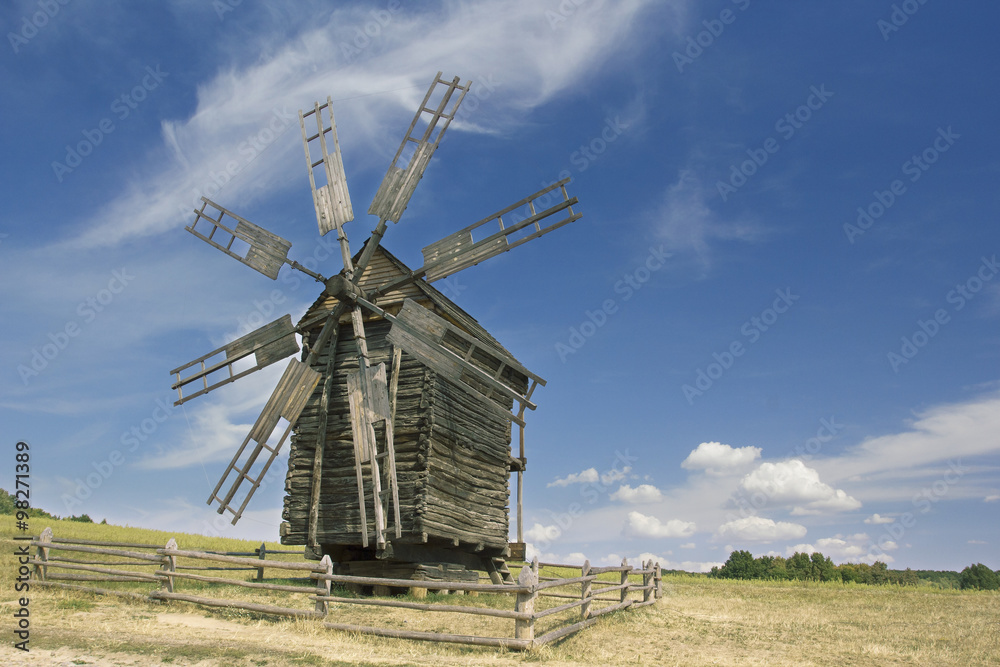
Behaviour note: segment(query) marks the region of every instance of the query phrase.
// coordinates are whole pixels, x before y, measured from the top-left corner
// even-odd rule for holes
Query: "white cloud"
[[[626,478],[633,468],[627,466],[620,470],[614,468],[604,473],[598,473],[595,467],[584,470],[579,473],[573,473],[564,478],[559,478],[547,484],[548,487],[564,487],[574,484],[595,483],[599,482],[606,487],[614,483]]]
[[[854,447],[841,457],[816,462],[828,479],[838,480],[888,471],[888,481],[892,481],[894,473],[904,474],[910,469],[925,466],[932,463],[1000,453],[1000,395],[993,394],[964,403],[936,406],[918,414],[909,431],[871,438]],[[897,495],[902,498],[912,497],[913,488],[905,488]]]
[[[188,118],[164,122],[158,145],[136,148],[149,154],[149,169],[135,175],[130,187],[91,218],[73,244],[84,248],[113,244],[165,232],[180,226],[179,208],[190,208],[193,190],[201,192],[232,160],[247,168],[241,146],[267,129],[276,106],[283,118],[292,113],[284,131],[268,150],[266,164],[255,184],[245,178],[226,189],[224,201],[249,193],[253,184],[269,190],[302,186],[303,156],[294,122],[296,111],[332,94],[341,103],[336,111],[345,163],[384,172],[386,155],[392,155],[428,84],[430,74],[443,69],[446,76],[481,77],[493,82],[468,95],[464,104],[480,108],[455,122],[453,131],[496,132],[568,89],[574,88],[617,51],[634,42],[627,35],[653,0],[624,0],[615,4],[599,3],[573,13],[566,27],[550,30],[542,7],[531,0],[494,2],[446,4],[438,11],[421,11],[415,8],[396,18],[375,48],[355,63],[346,62],[339,43],[353,40],[353,29],[371,19],[364,7],[339,7],[328,14],[326,20],[304,27],[290,44],[233,43],[232,61],[245,64],[222,71],[198,87],[196,107]],[[517,40],[518,48],[498,51],[497,46]],[[488,92],[488,104],[480,103],[476,93]]]
[[[967,543],[971,545],[984,545],[989,544],[986,542],[981,540],[977,540],[973,539],[972,540],[968,540]]]
[[[836,490],[821,481],[818,473],[815,469],[807,467],[802,461],[796,459],[774,463],[763,463],[755,470],[744,477],[740,483],[740,489],[745,495],[766,497],[773,505],[795,505],[792,515],[804,515],[853,510],[861,507],[861,503],[841,490]]]
[[[600,475],[595,468],[590,468],[578,473],[573,473],[564,478],[559,478],[547,484],[548,487],[565,487],[572,484],[585,483],[597,483],[600,479]]]
[[[681,550],[682,549],[692,549],[696,548],[696,544],[692,542],[688,543],[687,543],[680,545]]]
[[[600,475],[601,482],[604,486],[608,486],[614,483],[625,479],[632,470],[631,466],[625,466],[622,470],[614,469]]]
[[[671,560],[668,556],[672,555],[669,551],[665,556],[643,551],[636,559],[628,558],[630,564],[640,565],[645,562],[652,560],[654,564],[659,563],[661,570],[678,570],[688,572],[705,573],[710,572],[713,566],[720,567],[725,563],[718,562],[684,561],[679,562]]]
[[[695,523],[672,519],[663,524],[657,517],[645,515],[635,511],[629,511],[624,530],[624,534],[631,537],[664,538],[689,537],[695,532]]]
[[[524,531],[525,541],[548,543],[560,537],[561,531],[557,525],[544,525],[536,522],[531,527]]]
[[[633,489],[630,485],[621,485],[618,490],[611,494],[610,499],[634,504],[655,502],[662,499],[662,492],[653,485],[643,484]]]
[[[751,516],[728,522],[720,526],[716,533],[716,538],[739,541],[760,542],[770,543],[774,541],[801,538],[806,534],[807,530],[803,525],[786,522],[776,522],[770,519],[756,516]]]
[[[691,252],[704,264],[709,264],[709,243],[716,240],[727,241],[735,240],[750,241],[759,237],[763,230],[756,226],[740,222],[723,221],[708,204],[709,199],[718,195],[714,190],[706,190],[694,169],[683,169],[678,172],[677,182],[668,187],[657,214],[660,234],[667,242],[671,249]]]
[[[703,442],[687,456],[681,464],[683,468],[691,470],[703,470],[712,475],[722,475],[734,472],[749,465],[761,455],[761,448],[750,446],[734,448],[729,445],[716,442]]]
[[[879,513],[875,513],[864,520],[864,524],[870,524],[874,525],[894,523],[894,519],[890,517],[883,517],[878,514]]]
[[[995,494],[993,495],[989,495],[984,498],[984,502],[988,502],[986,503],[1000,501],[1000,494]]]

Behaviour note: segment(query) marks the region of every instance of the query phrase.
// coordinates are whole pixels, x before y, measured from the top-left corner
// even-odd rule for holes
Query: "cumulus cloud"
[[[560,536],[561,531],[556,525],[544,525],[536,522],[531,527],[524,531],[524,536],[526,541],[545,543],[551,542]]]
[[[864,520],[864,524],[870,524],[875,525],[893,523],[894,519],[890,517],[883,517],[878,514],[879,513],[875,513]]]
[[[703,442],[695,448],[681,464],[683,468],[691,470],[703,470],[711,475],[722,475],[734,472],[749,465],[761,456],[761,448],[750,446],[734,448],[729,445],[716,442]]]
[[[820,480],[818,472],[797,459],[775,463],[763,463],[755,470],[744,477],[739,486],[741,492],[747,495],[765,497],[771,505],[794,505],[793,515],[804,515],[854,510],[861,507],[861,503],[842,490],[834,489]]]
[[[632,469],[631,467],[627,466],[620,470],[616,468],[614,468],[604,473],[598,473],[595,467],[584,470],[579,473],[573,473],[564,478],[559,478],[547,484],[548,487],[565,487],[573,484],[596,483],[600,482],[602,485],[607,486],[624,479],[628,476]]]
[[[694,523],[671,518],[665,524],[655,517],[646,515],[632,510],[628,515],[624,531],[625,536],[636,537],[659,538],[690,537],[694,532],[696,527]]]
[[[630,485],[621,485],[618,490],[611,494],[610,498],[613,500],[619,500],[624,502],[636,504],[654,502],[662,499],[662,494],[660,490],[653,485],[643,484],[633,489]]]
[[[600,480],[600,476],[596,468],[590,468],[578,473],[574,473],[569,475],[564,478],[559,478],[547,484],[548,487],[565,487],[572,484],[587,483],[594,483]]]
[[[803,525],[786,522],[776,522],[770,519],[757,516],[751,516],[728,522],[720,526],[716,533],[716,538],[739,541],[760,542],[767,543],[780,540],[797,539],[805,536],[807,529]]]

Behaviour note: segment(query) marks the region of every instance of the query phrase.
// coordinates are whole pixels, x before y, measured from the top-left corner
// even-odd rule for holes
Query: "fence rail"
[[[211,552],[180,549],[173,538],[165,546],[55,538],[48,527],[32,544],[37,550],[32,561],[35,584],[106,595],[117,595],[157,602],[181,601],[209,607],[240,609],[257,613],[324,620],[323,625],[328,629],[397,638],[498,647],[525,650],[562,639],[593,624],[604,614],[654,604],[661,596],[661,569],[650,560],[637,569],[623,560],[621,566],[601,567],[539,563],[521,563],[516,584],[492,584],[452,581],[419,581],[333,574],[333,562],[326,556],[320,561],[265,560],[265,555],[282,554],[302,555],[302,552],[268,551],[263,544],[253,552]],[[333,612],[344,613],[353,605],[469,615],[514,621],[513,636],[479,636],[330,622],[332,604],[346,607]],[[514,597],[514,609],[378,598],[358,598],[333,595],[333,584],[449,591],[477,595],[481,593],[505,594]],[[180,582],[235,586],[247,589],[304,595],[314,605],[310,609],[199,595],[174,590]],[[191,573],[194,569],[257,570],[256,582]],[[265,568],[304,575],[306,582],[300,585],[265,583],[262,576]],[[93,587],[64,581],[154,584],[158,587],[148,592]],[[579,613],[579,619],[565,618],[556,627],[536,636],[536,622],[570,612]],[[539,576],[543,568],[577,569],[578,577]],[[87,559],[50,555],[53,550],[90,555]],[[542,598],[573,599],[569,602],[543,607]],[[191,566],[188,561],[224,563],[229,567]],[[600,575],[619,573],[617,580],[599,579]],[[151,572],[126,568],[159,566]],[[64,573],[60,570],[82,571],[89,574]],[[96,556],[106,556],[115,560],[99,560]],[[613,603],[599,608],[598,603]]]

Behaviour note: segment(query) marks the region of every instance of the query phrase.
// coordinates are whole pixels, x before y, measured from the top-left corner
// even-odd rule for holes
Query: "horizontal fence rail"
[[[328,555],[319,561],[274,559],[274,555],[303,556],[301,551],[267,550],[265,545],[252,552],[212,552],[180,549],[173,538],[161,545],[55,538],[48,527],[32,544],[37,550],[32,560],[34,584],[105,595],[115,595],[161,603],[173,601],[280,616],[322,620],[327,629],[380,636],[525,650],[560,640],[597,622],[605,614],[654,604],[662,595],[661,567],[650,560],[637,569],[623,560],[620,566],[592,567],[588,561],[581,566],[537,562],[509,564],[518,571],[516,583],[499,584],[462,581],[432,581],[337,575]],[[363,625],[330,621],[333,614],[347,616],[355,606],[470,615],[514,622],[513,636],[482,636]],[[513,610],[470,604],[448,604],[373,597],[350,597],[333,594],[333,583],[355,591],[362,586],[403,589],[422,594],[429,590],[471,595],[506,595],[514,598]],[[175,591],[175,587],[183,582],[210,589],[216,585],[233,586],[250,591],[304,595],[313,608],[294,607]],[[198,574],[191,570],[257,571],[256,581]],[[303,584],[263,582],[263,569],[285,571]],[[541,576],[542,570],[577,570],[577,576]],[[133,587],[128,590],[84,585],[99,582]],[[143,593],[134,586],[154,583],[157,588]],[[544,619],[544,633],[536,634],[536,622]],[[572,601],[561,603],[547,601],[559,598]],[[192,565],[191,562],[224,565]]]

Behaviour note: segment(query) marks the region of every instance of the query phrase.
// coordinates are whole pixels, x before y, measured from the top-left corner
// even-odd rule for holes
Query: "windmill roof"
[[[379,300],[379,305],[383,307],[402,302],[406,297],[418,301],[430,300],[448,319],[481,342],[513,358],[515,357],[498,341],[473,317],[425,280],[420,279],[400,289],[389,293]],[[393,278],[409,274],[413,271],[380,243],[359,282],[359,286],[366,290],[373,289]],[[337,299],[322,293],[319,298],[312,304],[300,320],[300,324],[320,311],[332,309],[337,303]],[[364,247],[354,255],[354,261],[358,259]]]

